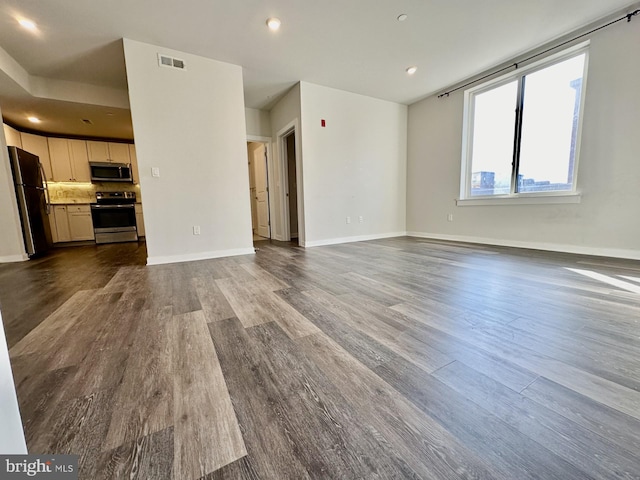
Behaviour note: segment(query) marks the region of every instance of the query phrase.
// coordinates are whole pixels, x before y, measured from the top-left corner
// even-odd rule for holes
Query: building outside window
[[[587,64],[587,45],[582,45],[473,88],[465,92],[465,128],[463,144],[461,199],[488,197],[492,198],[566,194],[575,193],[581,119]]]

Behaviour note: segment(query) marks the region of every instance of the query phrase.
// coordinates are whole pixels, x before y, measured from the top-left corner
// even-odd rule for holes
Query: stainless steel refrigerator
[[[20,215],[26,251],[30,257],[44,252],[52,246],[52,239],[49,220],[50,207],[47,187],[43,168],[37,156],[16,147],[8,147],[9,155],[16,193],[18,208]]]

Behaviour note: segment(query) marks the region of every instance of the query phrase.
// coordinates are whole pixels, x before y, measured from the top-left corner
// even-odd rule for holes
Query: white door
[[[257,210],[258,235],[263,237],[270,238],[269,215],[268,183],[266,157],[264,143],[259,146],[261,147],[254,149],[252,163],[254,167],[256,192]]]

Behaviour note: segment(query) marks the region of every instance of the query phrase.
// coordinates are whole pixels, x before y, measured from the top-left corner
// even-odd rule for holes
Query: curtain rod
[[[512,68],[517,69],[521,63],[525,63],[547,53],[579,39],[592,34],[598,31],[613,25],[624,20],[631,23],[632,17],[640,15],[640,9],[636,9],[636,10],[619,18],[599,27],[593,29],[587,32],[572,38],[538,53],[530,56],[524,59],[519,62],[508,65],[467,83],[447,91],[437,96],[437,98],[449,97],[450,94],[454,92],[465,88],[476,83]]]

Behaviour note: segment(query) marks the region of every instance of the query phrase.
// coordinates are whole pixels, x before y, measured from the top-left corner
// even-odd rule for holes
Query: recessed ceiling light
[[[41,120],[37,117],[33,116],[29,116],[31,117],[28,117],[28,121],[30,121],[32,123],[41,123]]]
[[[270,17],[272,18],[267,19],[266,23],[269,29],[273,31],[276,31],[280,28],[281,24],[281,20],[275,17]]]
[[[408,15],[406,14],[400,14],[397,18],[398,21],[401,22],[405,21],[408,17]]]
[[[37,28],[36,24],[32,21],[27,19],[18,19],[19,24],[24,28],[31,31],[35,31]]]
[[[407,74],[412,75],[416,73],[417,69],[417,67],[415,66],[411,66],[406,69]]]

